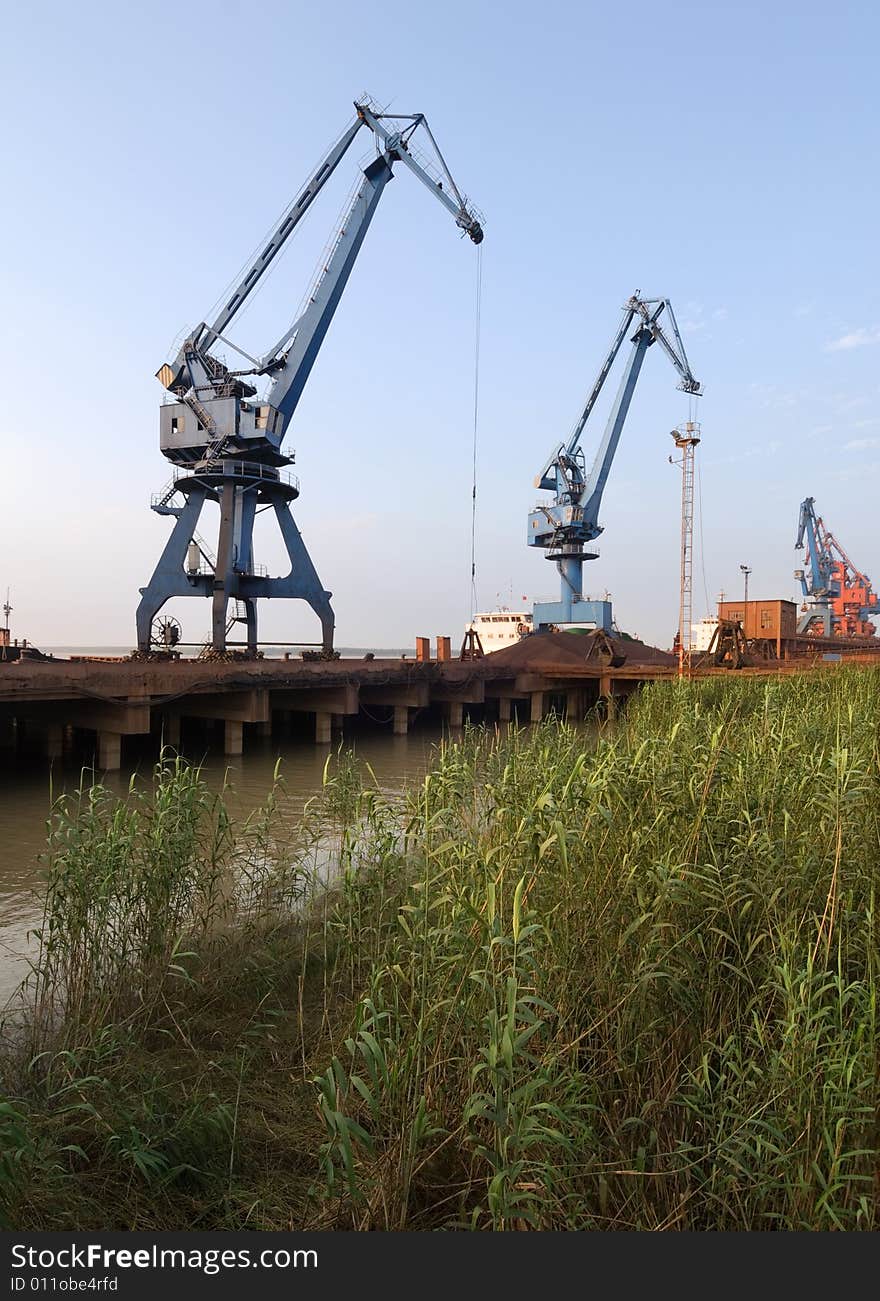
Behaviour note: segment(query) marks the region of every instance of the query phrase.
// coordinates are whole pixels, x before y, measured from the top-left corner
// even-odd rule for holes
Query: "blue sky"
[[[2,272],[6,308],[0,328],[8,391],[0,426],[3,462],[0,588],[12,587],[15,631],[39,643],[133,644],[135,606],[169,530],[148,504],[170,473],[158,449],[159,368],[178,332],[202,319],[350,116],[352,98],[365,89],[397,110],[425,112],[457,180],[485,214],[478,454],[478,604],[553,594],[556,571],[524,542],[534,477],[553,441],[567,437],[631,291],[672,298],[694,371],[704,383],[700,461],[703,552],[695,567],[695,615],[722,589],[740,591],[740,562],[751,564],[754,596],[793,596],[798,503],[808,494],[857,563],[880,581],[876,499],[880,481],[880,308],[877,303],[877,7],[867,3],[626,4],[308,5],[293,3],[15,6],[4,14]],[[324,584],[334,592],[339,644],[408,645],[416,634],[460,633],[469,611],[470,513],[476,251],[415,179],[399,168],[378,212],[288,435],[303,488],[295,513]],[[585,570],[589,591],[611,590],[620,626],[667,646],[677,623],[679,477],[668,463],[668,431],[688,414],[670,365],[650,351],[604,498],[601,558]],[[369,146],[365,135],[308,219],[300,237],[233,334],[246,349],[269,345],[291,319]],[[263,637],[314,639],[318,625],[304,605],[273,602],[262,613]],[[209,603],[189,600],[175,607],[191,640],[209,630]],[[268,529],[256,557],[273,567],[279,550]]]

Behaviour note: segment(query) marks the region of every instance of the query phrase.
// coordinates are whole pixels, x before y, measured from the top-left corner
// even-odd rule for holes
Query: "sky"
[[[136,5],[50,3],[4,7],[1,101],[5,201],[0,207],[0,350],[8,379],[0,424],[0,590],[11,589],[13,633],[39,645],[134,645],[134,610],[170,529],[148,506],[171,472],[158,447],[159,369],[181,332],[204,318],[352,115],[352,100],[365,90],[396,112],[424,112],[458,184],[484,214],[477,421],[476,606],[480,609],[556,595],[556,568],[524,542],[536,475],[554,444],[569,436],[631,292],[672,300],[702,397],[693,614],[709,613],[720,590],[739,595],[743,562],[751,567],[750,596],[794,598],[798,505],[807,494],[857,564],[880,582],[880,306],[877,301],[879,8],[871,3],[608,3],[323,5],[266,1]],[[469,613],[478,254],[443,207],[401,166],[383,198],[287,436],[302,490],[293,513],[336,611],[339,646],[410,646],[416,635],[461,635]],[[668,432],[690,413],[666,357],[649,350],[604,496],[599,559],[585,566],[585,591],[611,594],[619,627],[664,647],[671,643],[678,617],[680,481]],[[291,321],[370,148],[364,131],[251,307],[230,332],[247,351],[266,349]],[[262,602],[262,639],[318,640],[318,622],[305,604]],[[193,598],[168,605],[192,642],[209,635],[210,602]],[[266,518],[256,532],[257,561],[281,572],[281,547]],[[583,442],[590,461],[609,404],[594,411]]]

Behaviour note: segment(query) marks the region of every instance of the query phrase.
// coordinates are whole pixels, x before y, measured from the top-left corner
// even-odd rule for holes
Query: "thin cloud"
[[[851,440],[844,444],[844,450],[857,451],[866,450],[880,447],[880,438],[874,437],[869,437],[865,438],[860,438]]]
[[[863,481],[868,478],[875,478],[880,470],[880,462],[874,461],[856,468],[838,470],[832,473],[832,478],[839,482]]]
[[[800,401],[809,399],[809,392],[805,389],[798,390],[781,388],[773,384],[753,382],[749,385],[749,389],[761,407],[770,409],[791,408],[797,406]]]
[[[825,349],[828,352],[844,351],[880,343],[880,325],[871,327],[860,327],[845,334],[827,343]]]
[[[783,443],[779,440],[770,440],[766,443],[754,446],[737,453],[732,454],[726,457],[708,460],[703,462],[704,466],[732,465],[759,457],[774,456],[782,447]]]
[[[690,301],[684,305],[679,323],[682,334],[694,334],[706,331],[711,322],[719,323],[727,319],[728,313],[727,307],[721,306],[712,309],[708,315],[702,303]]]
[[[862,395],[847,396],[843,394],[834,394],[831,399],[830,405],[834,413],[839,416],[845,413],[852,412],[864,407],[868,404],[869,400],[866,396]]]

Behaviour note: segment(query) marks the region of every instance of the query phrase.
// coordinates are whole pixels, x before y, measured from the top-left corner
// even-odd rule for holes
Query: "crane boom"
[[[641,299],[637,293],[625,303],[623,317],[567,444],[557,444],[535,480],[535,487],[555,493],[553,505],[541,504],[528,515],[528,545],[544,548],[547,558],[555,561],[561,577],[561,601],[535,605],[534,626],[587,621],[610,631],[611,611],[609,602],[584,602],[582,591],[582,569],[584,560],[597,558],[597,551],[584,552],[584,544],[593,541],[603,530],[597,519],[601,501],[647,349],[657,342],[680,374],[678,388],[695,397],[701,394],[700,382],[693,375],[669,299]],[[587,475],[580,439],[626,337],[633,344],[593,463]],[[671,325],[673,339],[666,334],[658,320],[665,310]],[[636,331],[629,335],[635,321]]]
[[[344,243],[344,256],[326,267],[321,283],[324,288],[324,313],[320,316],[309,310],[286,331],[277,345],[249,370],[233,372],[235,376],[268,374],[291,364],[287,355],[281,363],[277,355],[304,328],[311,327],[311,334],[295,352],[304,368],[299,382],[289,378],[283,389],[285,395],[295,391],[296,399],[286,404],[286,419],[272,418],[268,440],[277,447],[323,341],[382,192],[396,162],[404,162],[454,216],[458,226],[477,245],[483,238],[482,221],[459,191],[429,129],[424,114],[384,114],[367,99],[355,101],[355,120],[341,135],[288,208],[210,326],[203,321],[186,338],[173,362],[164,364],[156,374],[165,387],[183,400],[192,391],[188,404],[200,418],[201,390],[211,398],[228,388],[233,373],[208,353],[228,328],[338,166],[362,126],[366,125],[374,133],[379,151],[378,158],[365,169],[365,180],[345,221],[334,250],[337,254]],[[420,126],[428,135],[440,164],[440,177],[433,177],[428,163],[413,156],[412,137]],[[254,396],[253,386],[238,384],[239,396]],[[443,177],[451,189],[453,197],[443,188]]]
[[[157,375],[166,387],[173,391],[181,385],[188,350],[197,345],[207,349],[222,336],[285,244],[323,187],[333,174],[363,123],[359,116],[335,144],[296,197],[282,215],[263,248],[243,275],[211,326],[200,323],[180,348],[175,359],[167,369],[163,367]]]
[[[292,340],[278,363],[274,380],[268,395],[269,404],[281,413],[285,427],[294,412],[353,267],[359,251],[387,183],[392,178],[391,161],[383,154],[368,166],[353,203],[344,221],[331,254],[305,311],[295,324]]]

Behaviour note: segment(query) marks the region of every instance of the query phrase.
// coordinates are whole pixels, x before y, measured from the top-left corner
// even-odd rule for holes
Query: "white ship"
[[[484,652],[489,653],[517,643],[533,629],[533,616],[530,610],[511,610],[506,607],[501,607],[493,611],[475,614],[472,621],[466,626],[465,632],[473,631],[478,635]]]
[[[691,636],[690,651],[695,652],[702,652],[708,650],[711,641],[718,624],[718,616],[706,616],[698,623],[691,623]]]

